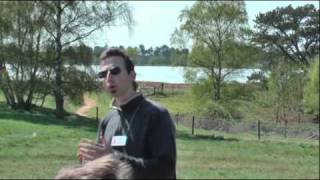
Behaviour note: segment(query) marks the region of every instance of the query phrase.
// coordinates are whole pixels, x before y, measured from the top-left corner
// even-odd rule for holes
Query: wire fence
[[[295,122],[287,123],[278,123],[260,120],[253,122],[233,122],[221,119],[214,120],[210,120],[207,118],[198,118],[194,116],[190,116],[182,114],[171,114],[172,117],[176,125],[182,125],[190,128],[190,133],[193,134],[195,133],[195,129],[200,129],[213,130],[232,134],[247,133],[252,134],[257,136],[257,139],[262,139],[266,137],[271,137],[294,138],[299,138],[309,140],[319,140],[319,123],[303,122],[299,123]]]
[[[148,82],[140,81],[138,82],[139,86],[138,90],[146,96],[152,96],[158,94],[162,94],[171,95],[183,90],[184,90],[190,86],[189,84],[183,84],[171,83],[153,82]]]
[[[303,122],[277,123],[268,121],[258,120],[254,122],[233,122],[223,119],[219,119],[213,120],[209,118],[200,118],[193,116],[177,113],[179,114],[171,114],[171,116],[176,125],[182,125],[190,128],[190,134],[195,135],[195,129],[201,129],[218,131],[232,134],[247,133],[257,136],[257,139],[262,139],[266,137],[299,138],[307,140],[315,140],[319,141],[319,123]],[[96,117],[97,125],[99,122],[99,111],[97,106],[96,108]]]

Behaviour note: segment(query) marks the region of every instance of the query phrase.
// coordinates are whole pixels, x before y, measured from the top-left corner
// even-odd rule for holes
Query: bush
[[[96,78],[94,77],[93,77],[89,74],[83,71],[78,70],[74,67],[70,67],[64,71],[64,76],[63,92],[65,96],[69,97],[71,102],[76,105],[79,105],[83,103],[83,96],[84,92],[90,92],[95,91],[100,88],[100,83],[94,79]]]
[[[235,82],[231,82],[233,83],[225,83],[222,87],[221,91],[222,93],[222,97],[224,100],[241,99],[246,100],[250,100],[250,101],[254,99],[254,92],[257,88],[255,84],[243,84]]]

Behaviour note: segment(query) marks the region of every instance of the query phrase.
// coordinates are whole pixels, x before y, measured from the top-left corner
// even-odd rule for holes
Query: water
[[[170,83],[174,83],[181,84],[186,83],[186,81],[184,77],[184,71],[185,73],[184,67],[161,66],[160,66],[135,66],[136,75],[136,80],[139,81],[159,82]],[[238,69],[233,71],[233,72],[226,76],[225,80],[228,81],[235,81],[241,83],[245,83],[249,80],[248,79],[247,77],[251,75],[252,73],[262,71],[259,69]],[[97,73],[99,70],[99,66],[95,66],[94,69]],[[204,73],[199,72],[198,77],[204,76]],[[224,73],[229,70],[223,68],[222,73]]]
[[[137,81],[149,81],[169,83],[185,83],[184,77],[183,76],[184,72],[183,67],[179,67],[159,66],[136,66],[135,68],[137,76],[136,77]]]
[[[186,81],[184,77],[184,73],[185,73],[184,67],[161,66],[135,66],[136,75],[136,80],[139,81],[156,82],[171,83],[182,84],[186,83]],[[225,80],[228,81],[235,81],[241,83],[246,83],[248,80],[248,76],[255,72],[259,72],[261,70],[259,69],[238,69],[236,70],[235,70],[230,74],[226,76]],[[91,65],[92,69],[90,70],[85,70],[91,74],[97,74],[100,70],[100,66],[98,65]],[[199,77],[204,76],[204,72],[201,72],[201,68],[197,68],[199,72],[197,75]],[[9,72],[10,76],[13,75],[13,72],[10,72],[10,65],[7,65]],[[83,70],[84,70],[84,66],[77,66],[78,69]],[[229,69],[223,69],[221,73],[225,73]]]

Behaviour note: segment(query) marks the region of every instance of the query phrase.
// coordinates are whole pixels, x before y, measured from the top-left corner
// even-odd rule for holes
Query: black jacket
[[[100,124],[101,133],[103,134],[106,141],[110,143],[113,136],[118,135],[127,135],[127,142],[125,146],[120,147],[116,146],[112,147],[114,153],[119,159],[127,161],[133,168],[134,178],[176,178],[176,153],[175,130],[174,124],[167,110],[164,108],[146,99],[141,94],[116,110],[114,107],[104,120]]]

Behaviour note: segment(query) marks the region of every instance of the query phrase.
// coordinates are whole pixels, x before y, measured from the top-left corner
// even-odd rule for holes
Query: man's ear
[[[136,79],[136,75],[135,71],[131,71],[129,74],[129,75],[133,81]]]

